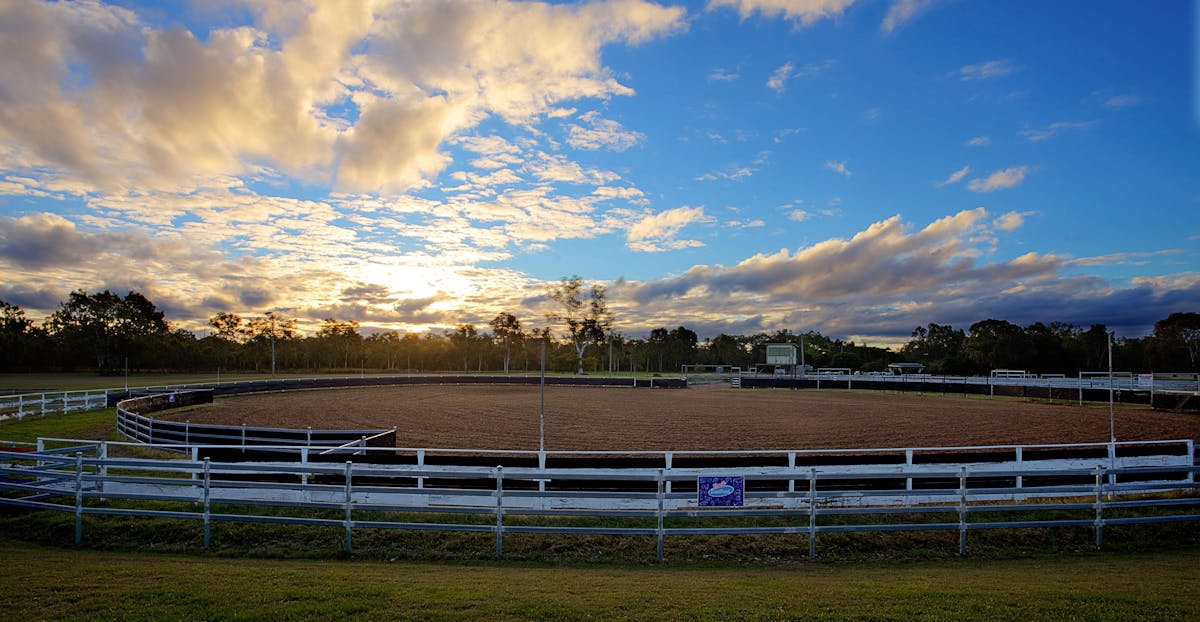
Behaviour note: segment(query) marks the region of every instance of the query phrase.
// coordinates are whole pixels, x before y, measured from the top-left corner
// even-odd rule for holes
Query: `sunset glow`
[[[1172,312],[1200,310],[1200,135],[1194,112],[1195,3],[798,0],[712,0],[707,4],[616,0],[579,3],[365,0],[237,0],[189,3],[14,0],[0,4],[0,296],[40,319],[73,290],[141,291],[177,326],[202,333],[218,311],[253,316],[277,310],[310,331],[325,318],[359,322],[365,332],[443,330],[463,321],[480,327],[503,310],[532,328],[545,325],[547,287],[568,274],[606,285],[617,332],[632,336],[684,324],[704,337],[791,329],[886,345],[904,343],[914,327],[933,322],[963,327],[977,321],[1101,323],[1126,336],[1141,336]]]

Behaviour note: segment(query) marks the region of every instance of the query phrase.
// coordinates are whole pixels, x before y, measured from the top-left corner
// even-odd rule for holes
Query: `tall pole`
[[[273,378],[276,373],[276,363],[275,340],[275,316],[272,311],[271,318],[271,373]]]
[[[1109,379],[1109,395],[1110,417],[1110,442],[1116,443],[1115,428],[1115,415],[1113,393],[1113,358],[1112,349],[1113,345],[1112,332],[1107,334],[1108,340],[1108,357]]]
[[[541,345],[541,365],[540,388],[539,428],[539,452],[544,452],[545,448],[544,443],[544,411],[546,351],[546,343],[544,335]]]

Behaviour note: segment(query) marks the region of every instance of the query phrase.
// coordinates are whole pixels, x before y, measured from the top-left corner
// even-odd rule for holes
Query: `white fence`
[[[82,390],[80,391],[59,391],[12,395],[0,395],[0,420],[15,418],[19,419],[29,415],[38,415],[105,408],[108,390]]]
[[[664,468],[546,468],[544,453],[536,467],[479,466],[423,463],[431,450],[395,450],[420,452],[419,464],[316,463],[307,461],[317,448],[282,448],[302,454],[303,462],[252,463],[122,458],[108,455],[112,443],[44,439],[34,453],[0,452],[0,504],[75,513],[77,542],[81,541],[85,515],[149,516],[195,520],[203,523],[205,547],[210,544],[212,521],[322,525],[345,530],[345,548],[350,551],[354,528],[484,532],[496,535],[496,555],[502,555],[505,534],[598,534],[654,536],[660,560],[666,536],[795,534],[807,536],[810,556],[814,555],[819,533],[948,529],[959,533],[959,552],[965,555],[968,531],[1005,528],[1091,527],[1100,548],[1105,526],[1200,520],[1193,441],[1093,445],[879,450],[862,463],[838,464],[840,451],[787,452],[789,467],[682,468],[671,464],[689,458],[767,455],[781,452],[660,453]],[[695,486],[703,476],[745,478],[744,506],[714,509],[700,506]],[[782,526],[705,526],[709,518],[778,516],[790,523]],[[522,524],[524,517],[592,517],[594,526]],[[1103,458],[1032,458],[1035,454],[1067,449],[1104,450]],[[147,509],[147,500],[198,503],[197,509],[174,511]],[[938,452],[983,452],[979,461],[935,462]],[[214,512],[213,503],[242,508],[267,506],[278,509],[270,514]],[[434,522],[411,518],[429,514],[474,516],[474,521]],[[907,456],[907,463],[875,463],[870,457],[896,453]],[[459,450],[459,454],[490,454],[497,462],[523,452],[483,452]],[[985,461],[999,450],[1015,452],[1016,460]],[[639,524],[615,527],[612,518],[628,518]],[[679,519],[699,526],[668,526],[665,521]],[[1087,516],[1063,519],[1062,511],[1083,512]],[[338,518],[321,517],[319,510],[336,510]],[[371,520],[354,517],[371,510]]]

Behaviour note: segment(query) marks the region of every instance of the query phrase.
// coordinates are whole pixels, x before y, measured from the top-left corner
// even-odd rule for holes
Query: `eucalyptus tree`
[[[605,287],[596,283],[586,289],[580,276],[563,277],[559,285],[551,288],[547,296],[556,303],[556,313],[548,315],[548,319],[565,327],[567,332],[564,337],[570,340],[576,352],[578,374],[583,375],[583,358],[588,346],[603,342],[614,321],[607,308]]]
[[[501,342],[504,347],[503,370],[505,374],[509,374],[511,357],[510,347],[515,344],[520,344],[524,337],[519,320],[512,314],[500,312],[489,323],[493,330],[493,338]]]

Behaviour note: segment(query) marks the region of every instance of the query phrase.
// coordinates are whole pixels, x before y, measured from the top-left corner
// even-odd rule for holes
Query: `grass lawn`
[[[20,420],[14,419],[0,421],[0,441],[36,442],[39,437],[48,438],[62,438],[96,440],[104,440],[115,439],[116,421],[116,408],[98,410],[44,415],[29,415]]]
[[[1153,554],[1109,554],[1017,560],[961,560],[904,564],[884,563],[803,565],[789,568],[548,567],[500,563],[453,565],[435,563],[236,559],[139,553],[81,551],[0,543],[0,555],[13,572],[0,585],[0,609],[6,619],[239,620],[369,619],[462,620],[548,619],[709,620],[839,619],[844,620],[1180,620],[1200,617],[1200,601],[1195,598],[1195,569],[1200,562],[1200,550],[1184,550]]]

